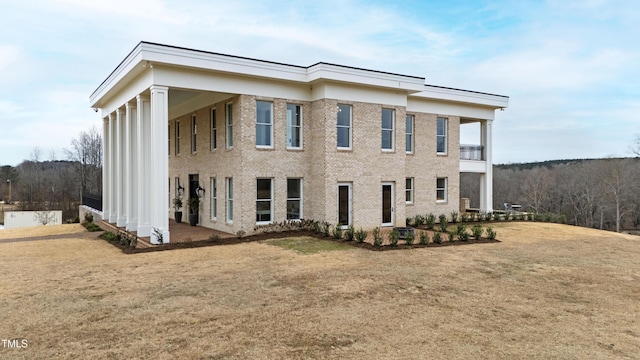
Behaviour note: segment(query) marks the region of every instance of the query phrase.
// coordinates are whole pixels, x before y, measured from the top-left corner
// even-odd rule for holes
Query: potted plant
[[[174,210],[174,216],[175,220],[177,223],[181,223],[182,219],[182,213],[181,209],[183,205],[182,199],[180,196],[176,196],[173,200]]]
[[[194,196],[194,197],[189,198],[189,207],[190,211],[189,218],[189,222],[191,226],[196,226],[198,219],[198,213],[200,204],[200,200],[199,198]]]

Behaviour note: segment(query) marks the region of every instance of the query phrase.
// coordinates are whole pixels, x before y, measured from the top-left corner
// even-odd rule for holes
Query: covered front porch
[[[460,153],[460,173],[474,173],[479,174],[479,207],[482,212],[493,212],[493,189],[492,146],[492,130],[493,120],[487,119],[460,118],[461,134],[465,133],[466,137],[476,138],[473,145],[463,144],[461,138]]]

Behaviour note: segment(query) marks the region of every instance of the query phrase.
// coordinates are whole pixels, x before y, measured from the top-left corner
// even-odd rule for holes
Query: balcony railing
[[[460,160],[470,160],[483,161],[485,160],[484,151],[484,146],[478,145],[460,145]]]

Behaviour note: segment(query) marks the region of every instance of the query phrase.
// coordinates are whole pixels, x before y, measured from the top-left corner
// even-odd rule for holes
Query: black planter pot
[[[176,211],[175,213],[174,211],[174,216],[175,220],[177,223],[181,223],[182,221],[182,212],[180,211]]]
[[[196,226],[198,217],[196,214],[190,214],[189,217],[189,222],[191,226]]]

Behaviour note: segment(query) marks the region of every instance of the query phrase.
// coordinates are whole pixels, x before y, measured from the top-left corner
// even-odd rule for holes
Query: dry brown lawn
[[[62,224],[60,225],[55,225],[39,226],[20,228],[8,229],[0,230],[0,240],[33,237],[57,235],[74,234],[84,232],[87,230],[80,224]]]
[[[0,338],[5,339],[27,339],[29,347],[20,349],[0,348],[0,358],[47,359],[55,358],[252,359],[316,358],[321,359],[549,359],[637,359],[640,355],[640,237],[553,224],[527,223],[495,224],[501,243],[381,252],[353,249],[304,254],[265,243],[254,243],[128,255],[88,233],[86,239],[77,239],[0,244]]]

